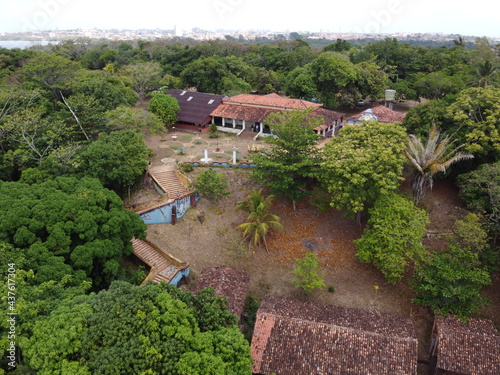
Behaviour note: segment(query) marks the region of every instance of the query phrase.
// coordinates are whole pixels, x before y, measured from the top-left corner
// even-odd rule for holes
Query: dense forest
[[[354,107],[359,99],[379,101],[387,89],[397,90],[397,100],[420,101],[400,124],[369,123],[358,127],[346,127],[320,151],[314,147],[315,138],[302,130],[315,125],[306,112],[269,118],[278,136],[266,154],[255,155],[255,162],[265,167],[256,171],[254,177],[277,193],[297,201],[310,189],[323,191],[331,205],[368,221],[365,231],[357,243],[359,261],[373,263],[391,283],[399,282],[408,266],[416,266],[412,284],[417,296],[413,302],[432,308],[436,313],[470,316],[487,303],[479,293],[498,267],[498,239],[500,224],[500,46],[491,46],[487,38],[478,38],[473,46],[458,37],[451,46],[422,47],[387,39],[357,46],[341,39],[320,48],[300,39],[248,44],[238,40],[212,41],[188,44],[178,41],[93,42],[89,40],[76,40],[36,49],[0,49],[0,259],[2,296],[13,296],[1,310],[15,307],[15,330],[4,321],[0,342],[3,348],[15,343],[16,374],[198,374],[251,374],[249,345],[237,327],[235,317],[226,310],[223,300],[209,292],[195,296],[166,285],[135,286],[137,277],[126,273],[119,262],[132,252],[131,237],[144,238],[146,227],[136,214],[124,209],[122,198],[141,181],[151,155],[144,139],[145,132],[165,132],[175,121],[175,104],[165,98],[168,89],[183,89],[231,96],[240,93],[273,93],[320,102],[327,108]],[[456,224],[457,230],[446,251],[432,255],[421,244],[428,218],[420,203],[436,177],[447,175],[456,182],[470,213]],[[413,199],[396,194],[405,169],[412,180]],[[13,370],[6,351],[1,364],[0,373]]]

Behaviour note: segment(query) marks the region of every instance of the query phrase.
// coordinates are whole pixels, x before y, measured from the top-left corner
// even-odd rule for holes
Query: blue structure
[[[188,208],[193,205],[193,199],[198,202],[199,198],[199,194],[195,193],[186,197],[178,199],[173,202],[172,203],[157,207],[150,210],[141,214],[140,213],[140,218],[147,224],[172,223],[172,217],[176,220],[181,219],[184,215]]]

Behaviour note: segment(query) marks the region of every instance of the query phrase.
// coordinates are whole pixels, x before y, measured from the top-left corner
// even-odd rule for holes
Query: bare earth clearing
[[[419,360],[427,361],[433,315],[428,309],[411,304],[412,291],[404,280],[397,285],[387,284],[380,272],[370,265],[361,263],[355,258],[355,247],[352,241],[361,235],[362,228],[333,208],[324,214],[304,201],[298,203],[298,214],[292,214],[291,202],[281,198],[275,202],[273,212],[281,217],[285,230],[270,237],[268,241],[270,254],[263,249],[248,249],[247,245],[241,243],[241,234],[235,227],[246,220],[245,213],[235,211],[236,202],[245,198],[252,188],[261,186],[248,178],[249,170],[226,168],[219,168],[219,172],[224,174],[229,185],[230,194],[215,204],[202,198],[196,208],[191,208],[176,225],[165,224],[149,225],[147,237],[177,257],[190,263],[191,270],[190,285],[204,267],[227,265],[242,268],[251,274],[250,294],[260,299],[269,294],[300,298],[306,297],[291,285],[294,259],[305,255],[311,249],[323,260],[326,285],[335,287],[335,292],[315,291],[308,299],[341,306],[358,308],[383,313],[395,313],[413,319],[419,341]],[[203,148],[208,148],[210,159],[230,161],[233,147],[238,147],[241,159],[245,157],[248,143],[253,141],[228,137],[220,137],[217,146],[222,148],[219,153],[214,153],[216,141],[205,135],[177,132],[177,140],[171,140],[171,134],[147,136],[147,143],[154,153],[151,164],[158,165],[165,156],[182,161],[193,161],[203,158]],[[438,233],[448,233],[455,219],[460,216],[462,203],[458,200],[456,189],[445,180],[436,182],[434,190],[426,196],[424,204],[431,216],[430,232],[437,233],[426,240],[426,244],[432,249],[443,247],[443,241]],[[498,273],[493,277],[495,285],[487,289],[485,294],[492,299],[491,306],[481,312],[481,316],[492,319],[500,328],[500,295],[498,288],[500,278]],[[158,195],[153,191],[144,189],[137,192],[132,199],[134,204],[156,199]],[[197,168],[187,176],[193,180],[203,169]],[[419,373],[426,373],[426,363],[419,363]],[[186,155],[177,155],[178,146],[184,147]],[[404,183],[401,189],[409,191]]]

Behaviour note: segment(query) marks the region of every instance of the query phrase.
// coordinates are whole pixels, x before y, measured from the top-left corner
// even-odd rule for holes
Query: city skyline
[[[474,3],[474,7],[463,8],[450,1],[438,2],[427,0],[398,0],[359,2],[351,2],[336,4],[322,0],[315,2],[313,7],[295,7],[286,1],[242,0],[193,0],[181,3],[167,3],[166,1],[146,0],[135,6],[113,0],[104,1],[88,0],[26,0],[22,2],[2,4],[0,15],[0,33],[45,30],[89,29],[93,28],[104,29],[177,29],[179,33],[197,27],[208,30],[224,29],[239,30],[264,30],[290,32],[373,33],[435,33],[493,37],[500,37],[500,28],[496,19],[500,4],[479,0]]]

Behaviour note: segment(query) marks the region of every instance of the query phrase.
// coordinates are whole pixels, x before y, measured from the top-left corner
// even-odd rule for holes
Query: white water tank
[[[396,90],[388,89],[386,90],[385,91],[385,101],[393,101],[395,100]]]

